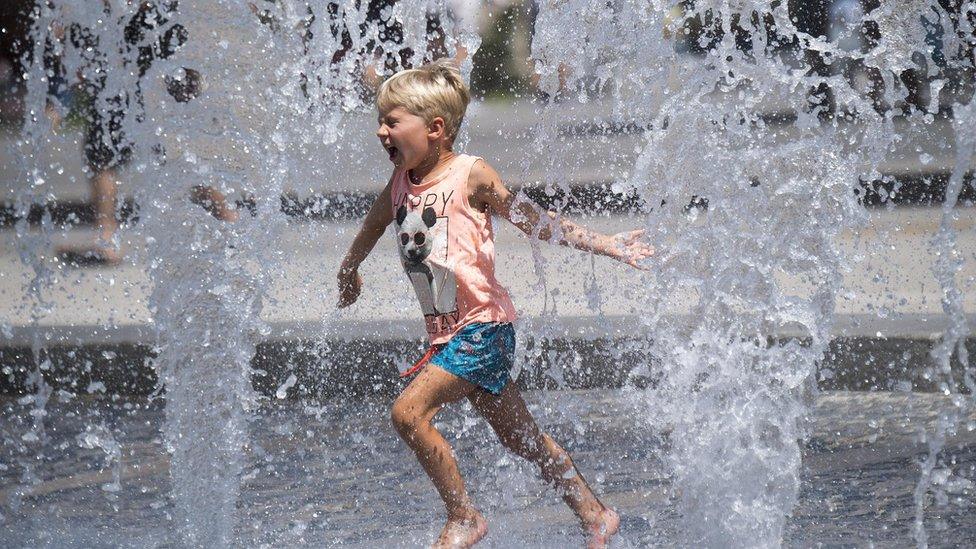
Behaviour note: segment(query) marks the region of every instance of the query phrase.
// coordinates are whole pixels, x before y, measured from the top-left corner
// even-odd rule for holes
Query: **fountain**
[[[926,447],[914,493],[914,541],[926,547],[933,509],[965,489],[971,463],[947,440],[972,428],[974,379],[965,345],[972,332],[964,294],[973,285],[959,274],[972,260],[957,243],[957,222],[972,211],[957,204],[969,184],[976,146],[972,47],[976,3],[966,1],[951,11],[935,0],[872,4],[858,13],[866,42],[856,47],[803,26],[795,3],[764,0],[671,2],[539,1],[531,49],[543,99],[535,105],[531,139],[499,145],[523,181],[546,177],[524,188],[564,210],[577,189],[573,176],[595,162],[610,181],[610,196],[633,198],[634,216],[660,251],[651,272],[629,283],[639,302],[630,342],[609,352],[619,364],[634,351],[645,359],[626,383],[627,417],[647,418],[625,435],[653,431],[661,446],[644,450],[663,460],[674,518],[667,545],[770,547],[791,540],[790,518],[802,498],[803,460],[822,369],[838,331],[838,305],[853,299],[844,279],[862,257],[842,240],[872,222],[870,202],[907,192],[882,166],[902,142],[951,129],[954,158],[932,247],[947,328],[933,351],[934,369],[926,375],[948,399],[936,412],[935,427],[918,435]],[[44,428],[52,395],[69,400],[44,380],[51,366],[44,322],[63,271],[47,254],[60,229],[48,212],[33,226],[28,215],[33,205],[45,201],[47,167],[36,152],[55,136],[44,113],[51,73],[42,60],[53,44],[66,74],[88,71],[102,80],[93,101],[108,109],[121,97],[129,107],[119,129],[133,145],[129,177],[138,217],[119,239],[132,243],[130,263],[145,266],[144,288],[153,334],[154,400],[136,407],[150,416],[164,406],[159,441],[168,457],[167,492],[150,506],[171,512],[176,534],[155,531],[146,542],[228,547],[268,539],[267,531],[248,538],[244,488],[275,458],[252,433],[272,400],[256,392],[251,380],[271,375],[252,368],[260,344],[273,332],[269,321],[294,249],[285,203],[295,185],[325,176],[340,190],[303,207],[313,212],[331,200],[340,206],[357,198],[343,190],[340,174],[382,173],[360,149],[367,133],[361,114],[371,109],[369,75],[419,63],[438,53],[455,56],[468,76],[480,43],[473,1],[402,0],[377,11],[378,2],[254,1],[106,2],[102,10],[83,0],[57,0],[34,7],[26,76],[25,122],[17,141],[17,243],[28,277],[31,365],[15,413],[22,428],[7,454],[19,456],[15,486],[5,491],[14,513],[44,483],[33,468],[59,452]],[[97,453],[109,473],[100,486],[112,498],[128,480],[126,437],[109,412],[86,415],[74,446]],[[542,316],[524,323],[535,344],[523,352],[526,363],[547,353],[539,341],[569,336],[559,322],[545,253],[532,245],[536,292],[546,299]],[[319,358],[357,320],[329,312],[312,330]],[[315,543],[306,531],[314,521],[329,523],[329,512],[308,503],[286,528],[289,543]],[[203,189],[238,202],[239,219],[231,223],[189,199]],[[566,129],[565,113],[597,104],[609,106],[599,125]],[[634,134],[635,150],[606,147],[575,154],[585,138]],[[97,55],[78,51],[57,32],[73,26],[97,36]],[[602,320],[607,301],[593,262],[586,307]],[[520,495],[524,471],[499,460],[500,487]],[[580,413],[554,396],[539,406],[579,427]],[[292,371],[270,391],[280,401],[302,384]],[[305,417],[350,419],[327,406],[306,406]],[[280,436],[313,436],[286,421],[266,428]],[[152,22],[136,37],[125,26],[149,11]],[[465,409],[455,431],[461,441],[475,422]],[[299,291],[310,309],[327,295],[310,288]],[[364,433],[370,452],[390,442],[377,433]],[[559,366],[545,373],[562,389],[567,385]],[[148,50],[154,59],[143,75],[134,69]],[[361,431],[329,432],[360,445]],[[318,265],[326,284],[332,284],[333,265]],[[297,239],[312,242],[323,234],[312,228]],[[907,71],[922,75],[910,90]]]
[[[868,219],[857,195],[862,181],[877,180],[880,161],[902,136],[892,125],[899,109],[879,110],[840,75],[820,75],[802,60],[785,61],[790,48],[817,52],[836,64],[852,58],[882,76],[884,101],[891,106],[906,98],[893,85],[894,76],[917,65],[912,56],[921,55],[930,64],[934,49],[926,43],[927,26],[949,24],[949,15],[938,4],[922,1],[908,7],[886,3],[866,16],[880,27],[881,41],[866,53],[848,51],[798,29],[785,4],[765,2],[697,2],[679,19],[668,18],[668,3],[639,6],[624,2],[604,11],[591,1],[558,3],[542,11],[533,48],[544,81],[553,85],[557,62],[567,63],[579,74],[597,74],[596,82],[577,85],[611,88],[622,118],[646,123],[646,141],[627,184],[651,204],[662,204],[648,215],[648,234],[671,258],[646,282],[649,295],[674,297],[650,300],[642,319],[665,373],[657,387],[644,393],[650,416],[674,425],[670,456],[682,525],[682,544],[714,546],[777,546],[799,490],[801,424],[815,373],[829,342],[843,270],[853,259],[836,245],[840,231],[856,227]],[[963,341],[969,332],[954,276],[960,260],[956,259],[948,220],[939,231],[940,262],[934,267],[944,289],[952,328],[936,351],[945,387],[955,387],[949,368],[950,355],[957,349],[965,372],[968,368]],[[646,39],[652,32],[682,33],[695,21],[709,20],[696,45],[708,44],[703,58],[682,58],[666,43]],[[950,218],[974,147],[966,139],[965,109],[960,107],[956,125],[958,160],[945,200],[944,215]],[[933,443],[916,496],[916,540],[924,546],[923,499],[940,445]],[[770,105],[785,107],[795,121],[783,123],[764,119]],[[906,116],[920,117],[925,110],[940,111],[938,81],[929,105]],[[693,195],[707,199],[707,209],[687,211],[683,207]],[[566,41],[562,30],[571,20],[583,43]],[[830,108],[817,91],[828,86],[834,97]],[[959,397],[957,406],[967,411],[970,399]]]

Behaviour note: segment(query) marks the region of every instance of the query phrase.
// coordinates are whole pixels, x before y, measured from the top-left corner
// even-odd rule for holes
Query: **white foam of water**
[[[883,42],[864,56],[798,30],[785,3],[763,1],[695,2],[690,15],[713,16],[723,32],[702,58],[679,55],[662,36],[675,36],[683,23],[667,3],[597,2],[578,0],[542,4],[532,51],[549,92],[556,93],[559,73],[570,72],[569,91],[598,87],[613,89],[621,118],[651,124],[630,181],[653,209],[647,220],[648,237],[671,259],[647,279],[649,299],[643,321],[665,372],[660,384],[645,394],[652,421],[674,425],[670,460],[686,543],[710,546],[775,546],[781,543],[784,523],[797,498],[805,394],[814,389],[813,374],[828,342],[841,274],[850,260],[834,244],[837,234],[867,219],[855,196],[861,178],[876,179],[879,162],[899,138],[892,125],[896,109],[881,112],[845,78],[806,71],[804,60],[771,53],[774,40],[767,23],[781,36],[811,50],[877,68],[885,84],[884,99],[890,106],[906,96],[894,84],[893,74],[913,65],[913,55],[931,56],[920,16],[935,17],[942,9],[925,0],[905,6],[889,4],[867,16],[882,27]],[[831,116],[829,106],[810,92],[825,83],[831,87],[834,104],[850,113],[852,124]],[[690,295],[695,303],[687,321],[674,316],[669,297]],[[784,110],[796,114],[795,123],[769,125],[762,114]],[[788,326],[801,331],[805,340],[767,341]],[[807,291],[793,296],[781,284],[785,277],[802,280]],[[736,24],[751,40],[751,47],[737,48],[732,30]],[[707,210],[683,209],[693,195],[709,200]]]
[[[976,100],[965,106],[955,108],[953,127],[955,135],[956,162],[946,190],[940,226],[931,244],[937,251],[937,260],[932,270],[943,292],[942,307],[949,319],[949,328],[932,351],[937,369],[936,378],[943,392],[953,396],[952,407],[941,412],[936,422],[935,431],[926,435],[928,452],[921,464],[921,474],[914,493],[915,503],[914,537],[919,547],[928,547],[928,537],[925,527],[925,511],[933,502],[929,502],[929,491],[936,505],[945,506],[950,486],[946,483],[951,474],[952,458],[943,454],[947,437],[954,434],[974,404],[972,399],[976,392],[976,382],[966,347],[966,339],[972,335],[963,306],[963,297],[956,275],[965,261],[956,248],[957,233],[952,224],[958,213],[955,207],[969,167],[976,152]],[[965,396],[958,393],[959,379],[969,394]],[[951,366],[953,355],[958,361],[958,370],[954,373]]]
[[[880,114],[844,77],[812,75],[765,49],[772,42],[764,27],[748,23],[766,19],[801,46],[840,57],[859,56],[797,30],[784,3],[759,0],[695,2],[698,14],[715,13],[725,35],[704,59],[676,54],[666,35],[676,30],[668,2],[568,0],[541,3],[534,49],[545,90],[557,95],[562,63],[568,70],[569,97],[584,101],[601,92],[615,98],[615,117],[649,128],[632,176],[616,185],[636,189],[653,209],[646,221],[649,236],[672,259],[646,280],[648,296],[696,295],[691,323],[677,323],[666,297],[649,301],[642,323],[665,370],[660,384],[641,395],[653,421],[674,425],[670,462],[687,544],[777,546],[797,493],[804,397],[829,337],[835,294],[847,258],[832,244],[837,233],[864,221],[853,192],[860,177],[875,178],[879,162],[896,136],[890,111]],[[282,224],[277,200],[290,177],[308,164],[302,155],[314,143],[334,143],[343,155],[344,113],[364,106],[352,75],[366,59],[357,53],[331,64],[340,42],[327,28],[331,21],[309,2],[267,3],[264,23],[239,2],[181,2],[176,19],[188,29],[190,40],[176,56],[156,62],[144,82],[145,112],[125,119],[125,131],[136,143],[136,189],[153,286],[151,304],[159,340],[156,366],[167,391],[166,439],[172,454],[173,497],[189,542],[195,545],[230,545],[247,441],[248,410],[254,403],[249,367],[257,336],[266,330],[257,319],[279,260],[275,248]],[[109,75],[99,106],[136,85],[131,56],[115,17],[104,17],[86,1],[56,1],[39,13],[33,36],[43,36],[53,18],[80,22],[102,38]],[[916,1],[902,10],[885,9],[869,15],[893,36],[861,61],[880,70],[888,105],[903,98],[892,72],[906,67],[914,55],[930,56],[912,11],[939,12],[934,2]],[[255,198],[258,213],[235,224],[219,223],[186,199],[197,183]],[[43,69],[35,62],[29,73],[23,159],[45,138]],[[31,235],[24,221],[17,228],[22,258],[34,269],[38,319],[44,312],[43,288],[50,273],[41,256],[51,242]],[[445,10],[444,1],[398,2],[393,15],[410,18],[404,43],[423,52],[422,13]],[[860,126],[855,136],[836,120],[821,124],[824,108],[809,105],[810,89],[827,82],[837,105],[852,112]],[[206,85],[200,97],[178,104],[166,93],[164,76],[179,76],[186,67],[202,72]],[[939,433],[951,432],[951,425],[936,434],[920,487],[917,539],[924,545],[924,497],[931,480],[941,481]],[[564,161],[554,117],[546,117],[537,134],[535,151],[556,165]],[[18,202],[21,211],[44,196],[44,171],[27,161]],[[479,41],[468,18],[460,17],[448,39],[450,49],[462,43],[472,55]],[[951,319],[958,319],[951,262],[937,266]],[[797,112],[796,122],[777,128],[759,116],[769,103]],[[734,14],[752,38],[754,56],[736,49],[731,33]],[[343,1],[341,20],[352,29],[365,21],[364,7]],[[967,332],[953,329],[937,353],[947,369],[952,350]],[[47,395],[37,359],[35,420],[42,421]],[[810,342],[765,340],[784,325],[800,331]],[[808,292],[793,296],[780,286],[780,275],[804,279]],[[64,61],[68,72],[85,65],[81,52],[67,51]],[[952,233],[942,230],[935,244],[951,258]],[[683,209],[692,195],[709,199],[708,210]],[[550,185],[569,190],[563,165]],[[960,126],[956,140],[971,145],[972,136]],[[114,2],[115,16],[136,7]],[[354,51],[368,38],[352,33]],[[547,105],[550,114],[567,105]],[[311,38],[301,33],[308,20]]]
[[[104,467],[112,467],[112,481],[102,485],[102,490],[112,493],[121,491],[121,468],[122,448],[109,429],[103,424],[87,425],[85,431],[77,436],[77,442],[80,447],[90,449],[98,448],[104,452],[105,456]]]

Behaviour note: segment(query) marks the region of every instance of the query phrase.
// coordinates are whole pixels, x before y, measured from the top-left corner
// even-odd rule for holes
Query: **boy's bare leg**
[[[496,396],[484,391],[473,391],[469,397],[473,405],[490,424],[504,446],[514,453],[538,465],[545,480],[555,485],[562,494],[563,499],[579,518],[588,538],[588,546],[592,548],[605,547],[609,539],[619,529],[619,518],[615,512],[601,503],[577,469],[568,453],[550,437],[541,431],[526,406],[514,383],[508,383],[500,395]]]
[[[487,534],[487,526],[485,520],[472,504],[466,491],[452,448],[432,424],[434,417],[444,404],[456,401],[468,395],[475,389],[474,385],[433,365],[428,365],[404,390],[394,403],[391,415],[393,423],[401,437],[413,450],[424,469],[435,485],[447,509],[448,520],[434,547],[471,547]]]

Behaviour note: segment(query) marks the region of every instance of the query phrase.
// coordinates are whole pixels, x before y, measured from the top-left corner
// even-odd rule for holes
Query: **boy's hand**
[[[644,230],[635,230],[616,234],[610,237],[612,257],[622,262],[642,270],[650,270],[639,262],[653,255],[655,251],[652,246],[639,240],[644,235]]]
[[[354,303],[358,298],[361,292],[363,282],[362,278],[355,269],[341,269],[337,275],[339,294],[339,299],[337,305],[338,308],[344,308]]]
[[[354,303],[360,295],[363,283],[362,277],[358,273],[358,267],[366,258],[387,227],[393,220],[393,214],[391,206],[391,195],[392,177],[384,189],[374,201],[361,228],[353,240],[345,257],[340,264],[340,268],[337,277],[339,293],[337,308],[344,308]]]

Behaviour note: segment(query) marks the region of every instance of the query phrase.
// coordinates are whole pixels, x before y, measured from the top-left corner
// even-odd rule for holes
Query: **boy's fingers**
[[[637,269],[643,271],[650,271],[650,267],[647,266],[641,263],[640,260],[635,258],[629,261],[628,260],[628,264]]]
[[[645,232],[642,228],[625,233],[627,243],[631,243],[636,242],[639,238],[643,236]]]
[[[654,247],[648,244],[641,242],[635,242],[629,245],[629,251],[631,254],[640,255],[643,257],[654,255],[655,251]]]
[[[340,297],[337,303],[337,308],[344,308],[350,305],[356,301],[357,296],[340,296]]]
[[[616,234],[616,239],[620,245],[624,247],[642,246],[646,244],[638,241],[645,233],[644,229],[639,229]]]
[[[343,308],[349,306],[357,300],[361,292],[362,284],[362,278],[358,275],[350,280],[345,280],[340,274],[339,287],[339,298],[337,302],[337,308]]]
[[[653,246],[640,242],[635,242],[630,244],[627,256],[627,263],[636,268],[643,271],[649,271],[651,267],[644,264],[643,260],[647,259],[653,256],[655,252]],[[636,233],[638,232],[643,233],[643,231],[633,231]]]

